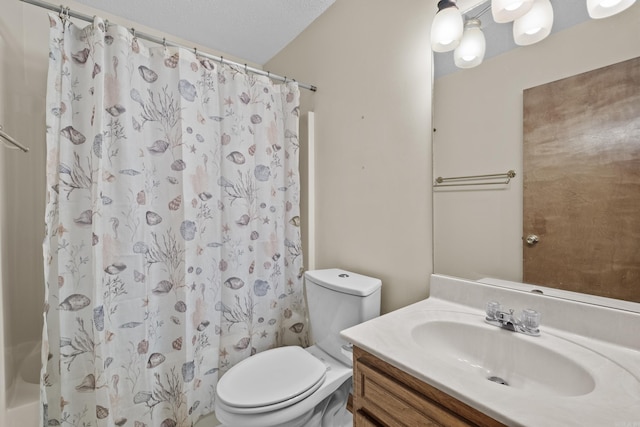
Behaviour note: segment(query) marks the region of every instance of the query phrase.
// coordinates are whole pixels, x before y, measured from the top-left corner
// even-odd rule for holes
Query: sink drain
[[[487,378],[488,380],[502,385],[509,386],[508,382],[501,378],[496,376],[491,376]]]

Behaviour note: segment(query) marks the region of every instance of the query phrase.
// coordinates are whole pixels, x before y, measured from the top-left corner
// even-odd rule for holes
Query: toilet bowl
[[[340,331],[379,315],[381,285],[380,280],[337,269],[310,271],[305,274],[305,286],[314,345],[304,349],[298,346],[287,346],[264,351],[244,360],[233,367],[219,380],[216,391],[215,411],[216,417],[225,427],[305,427],[324,426],[339,427],[352,425],[351,416],[346,410],[346,402],[351,389],[352,365],[350,346],[338,336]]]
[[[216,416],[225,426],[250,427],[284,426],[292,427],[309,425],[309,421],[313,417],[315,408],[345,383],[350,387],[352,368],[334,359],[315,346],[305,349],[295,346],[276,348],[260,353],[240,363],[222,377],[217,387]],[[271,356],[281,357],[281,361],[275,363]],[[282,374],[284,378],[277,379],[278,374]],[[263,361],[262,355],[266,356]]]

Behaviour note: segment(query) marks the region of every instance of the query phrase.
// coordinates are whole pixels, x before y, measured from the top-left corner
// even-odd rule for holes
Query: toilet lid
[[[323,382],[326,372],[326,367],[322,362],[298,346],[288,346],[269,350],[257,354],[242,361],[227,372],[218,382],[216,391],[219,400],[229,407],[242,408],[254,408],[270,406],[269,410],[278,409],[271,405],[281,407],[288,406],[302,399],[315,390]]]

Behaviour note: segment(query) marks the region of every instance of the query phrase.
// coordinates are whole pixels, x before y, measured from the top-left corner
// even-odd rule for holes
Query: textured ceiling
[[[308,26],[336,0],[108,0],[77,0],[78,2],[139,23],[164,33],[173,35],[256,64],[262,65],[273,57]]]

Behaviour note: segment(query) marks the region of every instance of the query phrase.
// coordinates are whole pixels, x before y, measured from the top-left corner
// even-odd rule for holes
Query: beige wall
[[[434,83],[434,176],[461,176],[504,172],[514,168],[518,175],[509,186],[500,189],[478,190],[434,191],[434,262],[435,272],[473,279],[487,276],[520,281],[522,274],[522,90],[528,88],[628,59],[640,56],[640,4],[636,4],[629,10],[610,18],[590,21],[552,35],[539,44],[521,48],[488,60],[479,67],[442,77]]]
[[[319,86],[318,93],[303,92],[302,111],[315,111],[316,205],[316,242],[316,268],[338,267],[378,277],[382,280],[382,311],[387,312],[426,297],[432,265],[431,224],[431,52],[429,42],[429,26],[436,9],[434,2],[419,0],[384,1],[380,0],[338,0],[304,32],[263,68]]]

